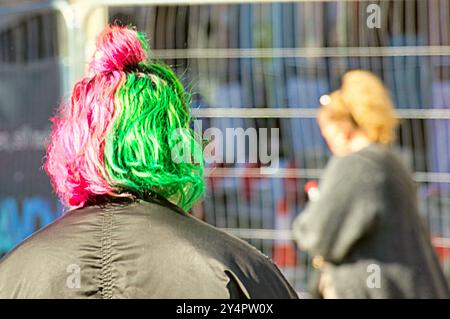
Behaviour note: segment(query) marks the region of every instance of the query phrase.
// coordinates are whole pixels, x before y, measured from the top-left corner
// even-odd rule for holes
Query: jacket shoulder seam
[[[109,210],[105,210],[103,211],[101,246],[101,267],[100,290],[102,299],[111,299],[113,295],[113,283],[112,260],[112,236],[113,216],[113,212]]]

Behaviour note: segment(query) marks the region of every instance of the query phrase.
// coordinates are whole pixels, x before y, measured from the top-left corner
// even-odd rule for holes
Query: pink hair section
[[[103,194],[113,191],[106,179],[103,171],[104,163],[103,154],[106,134],[109,130],[115,112],[114,93],[124,77],[120,72],[114,72],[106,76],[96,76],[91,79],[85,78],[75,84],[72,94],[67,104],[62,106],[59,116],[52,119],[54,126],[51,135],[51,141],[48,147],[45,168],[50,177],[55,190],[65,204],[70,207],[76,207],[83,206],[91,194]]]
[[[109,26],[97,37],[97,48],[93,60],[90,64],[90,69],[93,75],[82,79],[75,84],[69,100],[61,106],[57,114],[52,120],[53,126],[47,151],[46,161],[44,167],[50,178],[55,191],[66,206],[71,207],[82,207],[91,195],[113,194],[114,190],[108,182],[104,167],[104,151],[106,137],[113,125],[116,111],[115,98],[116,91],[126,79],[126,74],[124,70],[128,67],[133,67],[146,59],[147,55],[138,36],[137,32],[125,27]]]
[[[115,70],[122,71],[126,68],[135,66],[140,62],[146,61],[147,57],[147,53],[136,31],[124,27],[116,26],[108,26],[99,36],[96,43],[97,49],[93,60],[90,64],[90,70],[93,72],[102,73],[111,72]]]

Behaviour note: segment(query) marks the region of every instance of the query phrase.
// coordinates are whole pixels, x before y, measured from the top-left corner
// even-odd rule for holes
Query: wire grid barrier
[[[310,269],[309,257],[295,247],[290,231],[291,222],[307,203],[303,188],[307,180],[318,179],[330,155],[314,120],[319,96],[339,87],[339,78],[348,69],[361,68],[371,70],[380,76],[391,90],[401,122],[396,148],[414,173],[417,183],[422,212],[428,224],[443,265],[449,277],[450,197],[449,97],[450,93],[450,5],[448,1],[321,1],[241,3],[237,1],[195,1],[194,6],[186,1],[170,1],[164,6],[161,1],[97,1],[91,2],[107,9],[109,22],[132,24],[148,34],[153,54],[173,67],[193,94],[193,114],[202,121],[203,128],[216,127],[225,132],[225,128],[278,128],[280,133],[280,169],[274,174],[261,176],[258,164],[225,164],[208,166],[208,187],[205,200],[192,212],[206,221],[247,240],[273,259],[297,290],[304,290]],[[367,25],[367,6],[372,3],[379,4],[381,21],[380,28],[369,29]],[[62,70],[70,74],[82,69],[81,65],[71,64]],[[11,61],[1,52],[1,75]],[[81,31],[96,5],[91,7],[81,21]],[[3,28],[0,41],[19,43],[16,35],[5,41]],[[78,41],[76,49],[83,53],[83,41]],[[18,25],[7,27],[13,35]],[[27,42],[26,51],[34,46]],[[70,31],[66,40],[70,43]]]
[[[23,239],[39,228],[51,222],[61,210],[52,194],[50,182],[41,167],[45,153],[45,146],[49,130],[49,119],[58,103],[64,89],[63,75],[65,71],[61,57],[64,53],[61,49],[58,34],[61,18],[58,12],[50,8],[34,12],[25,10],[23,14],[0,15],[0,256],[10,250]],[[5,9],[0,6],[0,14]]]

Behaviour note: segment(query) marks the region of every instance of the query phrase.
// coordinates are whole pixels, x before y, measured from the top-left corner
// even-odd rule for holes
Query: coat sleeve
[[[336,263],[342,261],[357,242],[375,228],[379,219],[379,213],[382,209],[383,201],[383,191],[384,173],[369,159],[356,155],[352,155],[344,157],[336,157],[331,159],[319,185],[319,199],[309,203],[303,212],[298,216],[293,225],[293,234],[300,248],[304,249],[314,256],[322,256],[325,261]]]

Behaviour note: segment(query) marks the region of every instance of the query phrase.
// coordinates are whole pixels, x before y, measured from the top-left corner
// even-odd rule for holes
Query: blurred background
[[[75,80],[82,76],[93,53],[95,37],[107,23],[132,25],[147,33],[154,56],[172,66],[193,95],[192,112],[202,123],[203,128],[278,128],[280,135],[280,169],[274,174],[262,176],[257,164],[229,164],[208,166],[208,188],[204,201],[193,209],[193,214],[250,242],[274,260],[297,290],[303,291],[310,272],[309,256],[297,249],[291,237],[290,229],[293,218],[301,213],[306,201],[305,182],[318,179],[330,155],[314,119],[321,95],[337,88],[341,76],[346,70],[360,68],[371,70],[383,79],[391,91],[401,123],[395,148],[408,166],[417,182],[421,209],[446,275],[450,276],[450,0],[328,1],[174,1],[132,1],[16,1],[0,0],[0,256],[30,234],[58,217],[64,209],[53,194],[49,180],[42,168],[51,117],[62,100],[68,95]]]

